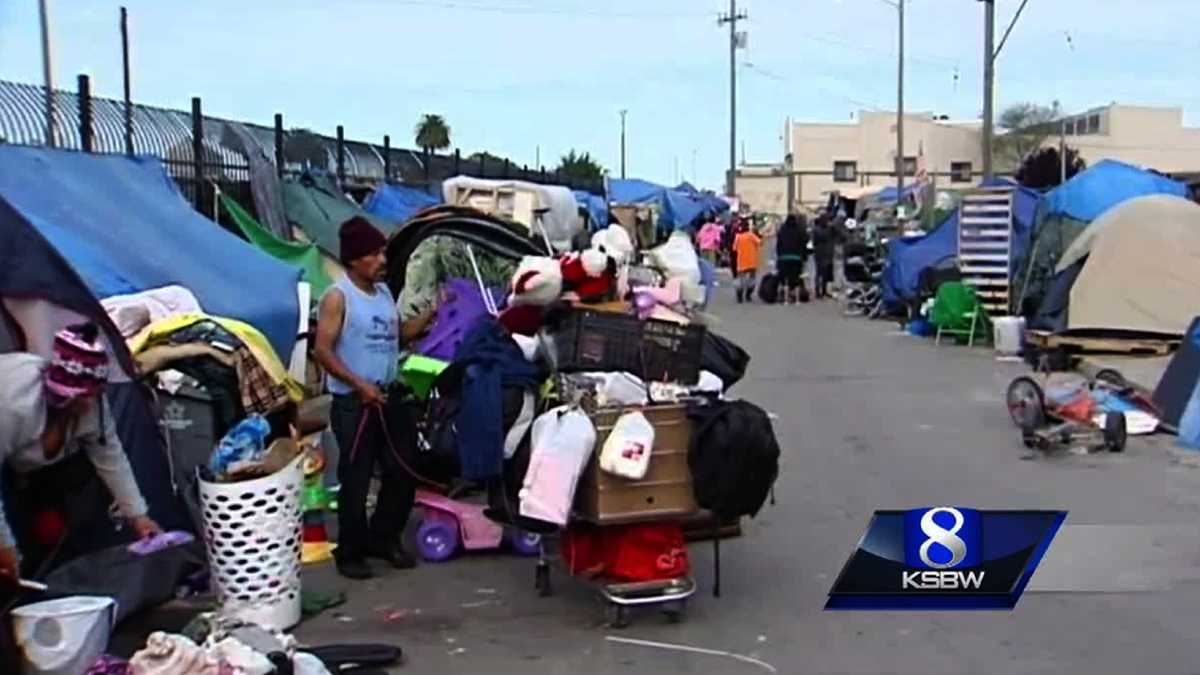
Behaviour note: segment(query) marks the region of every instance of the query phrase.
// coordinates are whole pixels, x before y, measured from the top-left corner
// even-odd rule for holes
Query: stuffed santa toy
[[[563,288],[563,278],[559,261],[548,257],[527,256],[522,259],[510,283],[508,307],[499,315],[498,320],[510,333],[522,335],[534,335],[541,326],[545,308],[560,299]]]

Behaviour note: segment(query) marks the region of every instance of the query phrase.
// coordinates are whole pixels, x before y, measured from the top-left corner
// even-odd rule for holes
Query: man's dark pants
[[[338,540],[335,555],[340,560],[362,560],[369,549],[390,550],[398,546],[414,502],[416,480],[400,461],[412,467],[416,444],[415,424],[410,410],[398,392],[390,396],[387,404],[379,408],[364,407],[357,395],[334,395],[331,411],[331,424],[339,446]],[[375,510],[368,522],[366,502],[372,477],[378,467],[381,483]],[[364,413],[367,421],[362,423]]]

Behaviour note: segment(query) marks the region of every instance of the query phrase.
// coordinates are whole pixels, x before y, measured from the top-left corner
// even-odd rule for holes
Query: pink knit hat
[[[68,327],[56,333],[53,344],[53,357],[44,377],[47,389],[63,404],[73,399],[94,394],[104,388],[108,378],[108,357],[95,325],[88,323]]]

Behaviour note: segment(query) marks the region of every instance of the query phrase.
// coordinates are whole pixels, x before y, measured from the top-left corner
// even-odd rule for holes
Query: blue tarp
[[[299,307],[296,288],[301,271],[267,255],[192,209],[157,159],[0,145],[0,198],[54,247],[97,299],[174,284],[190,288],[208,313],[244,321],[263,332],[285,363],[290,356],[297,332]],[[53,278],[46,283],[63,283]]]
[[[937,227],[923,236],[891,239],[888,244],[889,249],[881,281],[883,301],[889,306],[896,307],[916,297],[920,274],[924,270],[957,255],[959,220],[960,209],[956,209]]]
[[[892,203],[897,201],[897,190],[896,186],[892,185],[884,188],[870,197],[871,200],[880,203]],[[910,184],[905,186],[904,193],[905,198],[911,197],[917,188],[916,184]]]
[[[405,223],[421,210],[441,204],[443,200],[438,196],[433,196],[426,190],[409,186],[385,183],[377,187],[363,206],[364,210],[371,214],[395,223]]]
[[[957,256],[959,221],[961,209],[956,209],[940,225],[924,236],[891,240],[882,281],[884,301],[894,307],[915,297],[921,272],[949,258]],[[980,185],[984,187],[1005,186],[1014,188],[1012,247],[1014,251],[1014,260],[1020,260],[1030,243],[1040,195],[1036,191],[1019,186],[1010,180],[996,179]],[[893,197],[896,190],[891,187]]]
[[[672,189],[639,179],[611,179],[607,180],[609,203],[626,204],[655,204],[659,205],[659,227],[668,231],[693,225],[699,220],[723,212],[729,208],[726,202],[715,195],[700,193],[687,183],[681,184],[680,188]]]
[[[607,205],[604,198],[582,190],[575,190],[573,193],[578,204],[586,209],[589,215],[589,227],[593,231],[607,227],[610,221]]]
[[[1110,208],[1129,199],[1149,194],[1168,194],[1188,198],[1188,188],[1184,184],[1118,161],[1105,159],[1045,195],[1044,207],[1048,216],[1065,215],[1083,222],[1091,222]]]

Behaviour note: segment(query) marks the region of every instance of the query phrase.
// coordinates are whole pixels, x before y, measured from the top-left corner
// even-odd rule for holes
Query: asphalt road
[[[1200,618],[1200,587],[1188,580],[1200,558],[1196,537],[1178,536],[1196,523],[1200,507],[1200,471],[1161,440],[1134,439],[1126,453],[1027,459],[1002,404],[1004,388],[1023,366],[997,361],[987,349],[946,346],[897,334],[894,324],[844,318],[833,304],[776,307],[733,304],[728,286],[716,306],[720,331],[753,353],[750,376],[733,392],[777,414],[776,427],[784,455],[776,505],[745,525],[745,536],[722,544],[723,595],[712,598],[709,546],[692,546],[694,573],[701,586],[683,623],[672,625],[648,611],[622,631],[605,626],[602,607],[588,587],[558,573],[555,596],[539,599],[533,591],[533,561],[502,554],[473,555],[362,583],[342,582],[327,568],[306,571],[306,588],[348,589],[349,604],[301,625],[296,635],[313,643],[379,641],[400,644],[409,654],[402,672],[425,673],[840,673],[1200,673],[1194,637]],[[943,503],[990,508],[1064,508],[1075,536],[1046,557],[1056,558],[1054,579],[1036,578],[1014,612],[823,612],[829,587],[875,509],[912,507]],[[1127,592],[1056,592],[1076,569],[1086,571],[1093,589],[1124,588]],[[1141,565],[1154,568],[1155,578],[1139,586]]]

